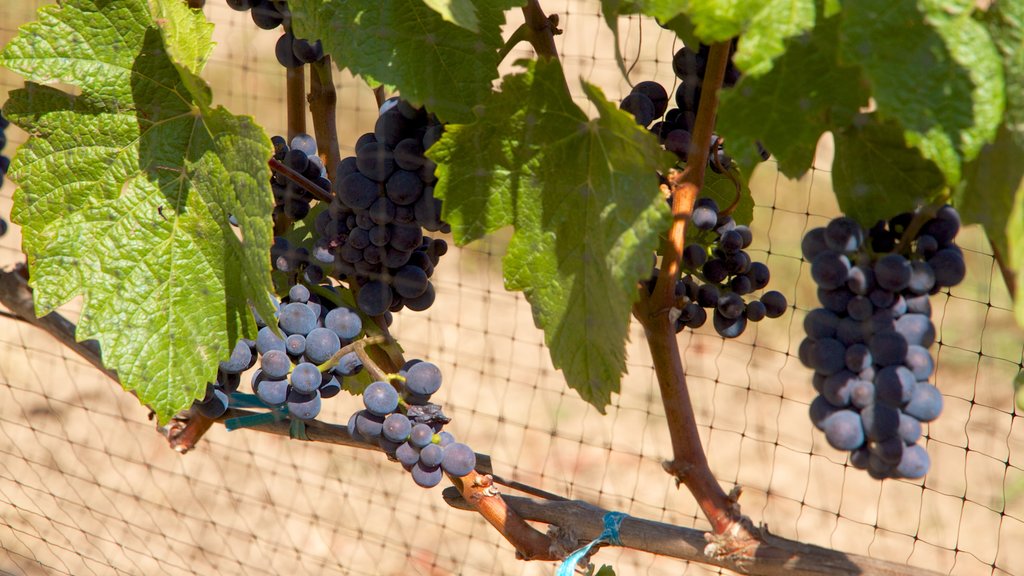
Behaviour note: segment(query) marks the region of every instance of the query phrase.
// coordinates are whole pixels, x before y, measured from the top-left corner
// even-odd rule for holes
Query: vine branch
[[[298,134],[306,132],[306,105],[305,82],[305,65],[293,68],[286,68],[286,105],[288,136],[289,143]]]
[[[311,65],[310,84],[310,91],[308,97],[309,108],[312,118],[314,133],[318,147],[318,152],[326,168],[329,180],[334,181],[337,166],[341,159],[340,146],[338,137],[336,116],[337,94],[333,79],[331,56],[326,56],[317,62]]]
[[[554,36],[562,32],[557,28],[558,20],[557,15],[546,16],[537,0],[529,0],[522,9],[525,19],[525,24],[528,30],[524,33],[525,39],[529,41],[539,56],[552,59],[558,59],[558,55],[554,40]]]
[[[718,92],[722,85],[729,54],[729,42],[723,42],[711,46],[686,167],[682,172],[674,170],[668,175],[671,188],[673,219],[669,233],[662,245],[662,262],[659,276],[650,297],[641,297],[633,312],[644,327],[654,366],[668,423],[674,458],[664,464],[665,470],[675,477],[677,484],[685,484],[710,522],[715,533],[740,543],[758,539],[748,520],[741,515],[735,499],[726,494],[711,472],[699,436],[679,350],[674,323],[668,314],[675,301],[675,286],[680,274],[680,262],[685,239],[686,226],[692,213],[694,203],[703,185],[718,102]]]
[[[879,575],[932,576],[936,573],[899,564],[830,550],[775,537],[759,530],[760,540],[746,542],[741,547],[727,546],[732,542],[702,531],[629,516],[621,525],[620,536],[624,546],[638,550],[726,568],[742,573],[772,576]],[[562,557],[554,540],[529,526],[526,521],[539,522],[570,531],[580,542],[592,540],[602,532],[605,509],[580,501],[574,501],[521,483],[508,481],[495,474],[490,456],[478,453],[476,471],[465,477],[453,479],[454,487],[446,490],[445,499],[452,507],[479,512],[506,537],[525,559],[556,560]],[[55,312],[41,318],[35,316],[32,293],[26,282],[24,264],[14,267],[0,272],[0,303],[20,318],[44,330],[116,381],[117,374],[103,367],[98,347],[93,341],[76,342],[75,325]],[[220,419],[212,420],[195,413],[188,414],[164,432],[174,448],[180,452],[187,452],[215,422],[257,414],[248,410],[230,408]],[[305,424],[306,440],[382,452],[379,446],[353,439],[345,426],[313,420]],[[245,429],[292,438],[288,420],[257,423]],[[545,499],[541,500],[498,493],[493,484],[499,484]],[[459,490],[457,498],[450,495],[451,490]],[[470,505],[475,498],[479,506]]]
[[[268,162],[271,169],[285,177],[309,192],[318,200],[322,202],[330,203],[333,198],[333,194],[329,191],[325,191],[316,184],[301,174],[292,169],[275,158],[271,158]]]

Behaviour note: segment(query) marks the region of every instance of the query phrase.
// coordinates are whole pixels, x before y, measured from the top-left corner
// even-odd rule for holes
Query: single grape
[[[308,362],[301,362],[292,371],[290,379],[292,389],[301,393],[310,394],[316,391],[319,387],[322,380],[322,376],[316,365]]]
[[[379,438],[382,433],[384,417],[370,412],[367,410],[362,410],[357,413],[355,423],[358,433],[367,440]]]
[[[934,362],[928,350],[922,346],[914,345],[909,345],[907,353],[905,363],[918,381],[923,381],[928,379],[934,371]]]
[[[813,279],[821,288],[832,290],[844,285],[847,281],[851,267],[849,259],[845,255],[831,251],[825,251],[817,255],[812,262],[811,273]]]
[[[905,447],[899,464],[896,469],[897,474],[903,478],[914,479],[923,477],[927,472],[930,467],[930,459],[926,450],[917,444]]]
[[[360,288],[357,298],[357,303],[360,309],[369,316],[377,316],[386,312],[391,305],[393,296],[391,287],[382,281],[376,280],[367,283]]]
[[[415,448],[421,449],[431,443],[434,435],[433,429],[428,425],[420,423],[415,425],[411,430],[408,442]]]
[[[912,372],[904,366],[886,366],[878,371],[875,378],[876,399],[881,402],[897,408],[910,401],[916,385],[916,380]]]
[[[321,398],[331,398],[337,395],[341,392],[341,384],[335,376],[326,374],[319,387]]]
[[[931,346],[934,342],[935,336],[935,330],[934,325],[931,321],[929,316],[923,314],[913,313],[907,313],[895,321],[894,328],[905,340],[910,345],[915,345],[927,348]]]
[[[956,246],[938,250],[928,261],[928,265],[933,269],[935,276],[935,285],[939,287],[952,287],[962,282],[966,274],[966,265],[961,251]]]
[[[405,442],[396,449],[395,455],[399,462],[408,470],[412,468],[419,460],[419,450],[407,442]]]
[[[910,401],[904,406],[903,411],[908,415],[913,417],[922,422],[929,422],[937,418],[941,412],[943,405],[943,397],[936,387],[926,382],[919,382],[914,388]]]
[[[820,227],[811,230],[807,232],[802,240],[801,247],[802,254],[805,259],[812,262],[821,254],[829,250],[827,241],[825,236],[826,228]]]
[[[321,397],[319,391],[314,388],[313,392],[306,394],[293,389],[288,395],[287,400],[287,406],[289,415],[302,420],[311,420],[315,418],[319,415],[322,406]]]
[[[197,402],[195,405],[200,414],[207,418],[214,419],[218,418],[226,412],[229,404],[229,397],[224,391],[217,389],[213,389],[209,400],[202,402]]]
[[[412,467],[411,472],[414,482],[418,485],[425,488],[430,488],[438,485],[443,477],[443,473],[440,467],[426,468],[422,463],[418,463]]]
[[[823,338],[815,341],[816,343],[810,356],[810,361],[812,366],[816,371],[826,375],[831,375],[839,372],[845,368],[845,356],[846,348],[840,341],[830,338]]]
[[[845,217],[841,217],[833,220],[826,226],[824,235],[826,244],[830,250],[838,252],[851,252],[855,251],[860,247],[863,240],[863,231],[858,223],[851,218]]]
[[[282,307],[279,315],[278,322],[281,329],[287,334],[300,334],[307,335],[317,324],[318,317],[309,307],[304,304],[295,302],[287,304]]]
[[[825,418],[821,424],[830,445],[839,450],[854,450],[858,448],[864,443],[865,435],[860,416],[854,410],[841,410]]]
[[[440,466],[442,462],[444,451],[440,445],[431,443],[425,446],[421,449],[419,462],[426,468],[434,468]]]
[[[250,366],[252,359],[252,352],[248,344],[242,340],[238,340],[228,360],[220,362],[219,367],[221,371],[228,373],[239,373],[245,370]]]
[[[803,324],[805,332],[810,338],[833,338],[836,334],[836,329],[841,319],[834,313],[828,310],[821,308],[817,308],[810,311],[804,319]]]
[[[265,376],[269,379],[282,379],[286,377],[291,370],[291,362],[285,351],[277,350],[270,350],[262,355],[261,362],[261,368]]]
[[[894,331],[881,331],[872,336],[868,342],[868,345],[875,364],[879,366],[887,366],[903,364],[905,360],[908,348],[908,341],[901,333]]]
[[[419,362],[410,367],[406,373],[406,389],[415,394],[426,395],[431,395],[435,393],[439,390],[442,383],[442,376],[440,370],[435,364],[428,362]]]
[[[367,386],[363,393],[363,399],[366,409],[371,413],[383,417],[395,411],[399,402],[399,395],[392,385],[386,382],[380,381],[376,381]]]
[[[384,419],[382,431],[385,438],[394,442],[405,442],[408,438],[412,428],[412,423],[405,415],[397,413],[391,413]]]
[[[893,292],[897,292],[907,287],[911,279],[912,269],[910,262],[904,257],[898,254],[887,254],[879,259],[875,264],[874,269],[875,277],[876,281],[881,288]]]
[[[287,400],[288,390],[289,385],[287,379],[282,378],[278,379],[263,378],[258,381],[258,386],[256,389],[256,394],[259,399],[267,405],[276,406],[284,404]]]
[[[326,328],[315,328],[306,336],[305,357],[310,362],[318,365],[324,363],[340,350],[341,344],[339,337],[334,331]]]
[[[860,414],[864,430],[868,438],[875,441],[881,441],[896,436],[898,433],[900,410],[887,405],[879,403],[874,403],[861,410]]]
[[[776,318],[782,316],[785,312],[788,306],[785,296],[779,292],[773,290],[763,294],[760,300],[765,306],[768,318]]]
[[[904,413],[900,413],[899,436],[906,445],[914,445],[922,435],[922,429],[920,421],[915,418]]]
[[[644,95],[654,104],[654,112],[653,116],[656,118],[664,115],[668,105],[668,95],[665,89],[660,83],[653,81],[642,81],[633,87],[632,92]]]
[[[461,477],[471,473],[474,469],[476,464],[476,456],[472,449],[468,446],[461,443],[453,442],[444,446],[444,454],[441,462],[441,466],[447,473],[457,477]]]
[[[642,93],[632,92],[623,99],[618,108],[633,115],[637,123],[642,126],[646,127],[657,117],[655,104],[651,100],[651,99]]]
[[[324,327],[333,331],[342,340],[347,341],[355,339],[362,330],[362,323],[360,317],[351,310],[343,307],[339,307],[328,312],[324,319]]]

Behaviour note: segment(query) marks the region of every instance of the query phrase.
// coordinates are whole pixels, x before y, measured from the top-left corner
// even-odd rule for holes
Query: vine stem
[[[730,554],[723,553],[714,535],[697,530],[630,516],[622,523],[620,534],[624,547],[727,568],[742,573],[771,576],[816,576],[835,575],[924,576],[936,573],[895,563],[820,548],[763,534],[763,542],[755,542]],[[444,497],[453,507],[479,512],[505,536],[524,558],[549,560],[561,558],[566,549],[557,547],[554,540],[529,526],[526,521],[539,522],[570,531],[580,541],[590,541],[603,530],[602,521],[605,510],[581,501],[568,499],[521,483],[508,481],[494,474],[491,457],[478,453],[476,471],[452,482],[459,493],[458,498]],[[24,264],[0,272],[0,302],[18,317],[45,331],[80,355],[118,383],[117,374],[103,367],[98,347],[93,341],[76,342],[74,325],[55,311],[39,319],[35,315],[32,293],[26,282]],[[305,424],[306,440],[291,438],[289,420],[257,424],[244,430],[282,436],[298,441],[320,442],[382,452],[379,446],[352,439],[345,426],[313,420]],[[187,414],[161,431],[177,451],[185,453],[218,421],[254,415],[252,411],[230,408],[225,414],[216,420],[205,418],[197,413]],[[500,494],[488,481],[539,497],[543,500]],[[465,495],[480,493],[485,506],[473,507]]]
[[[309,192],[319,201],[330,203],[333,198],[333,194],[320,188],[318,185],[307,178],[276,159],[272,157],[267,163],[273,171],[279,173]]]
[[[331,56],[326,56],[317,62],[311,65],[310,86],[308,101],[319,154],[325,166],[330,180],[334,182],[337,166],[341,159],[340,146],[338,137],[336,116],[337,94],[333,79]]]
[[[305,81],[305,65],[292,68],[286,68],[286,103],[288,138],[289,143],[298,134],[306,132],[306,104]]]
[[[538,0],[529,0],[522,9],[525,19],[525,24],[529,31],[523,35],[530,42],[537,54],[545,58],[558,59],[557,49],[553,37],[560,32],[557,28],[558,19],[556,15],[546,16]]]
[[[680,261],[685,239],[686,226],[692,213],[694,203],[703,185],[718,101],[718,92],[722,85],[729,54],[729,42],[713,44],[710,51],[686,168],[681,172],[673,170],[669,175],[672,197],[673,220],[668,235],[662,245],[663,255],[659,277],[650,296],[641,298],[634,310],[635,315],[644,327],[665,409],[673,450],[673,459],[664,464],[665,470],[676,478],[677,484],[685,484],[710,522],[716,534],[728,536],[736,542],[746,542],[756,539],[748,520],[740,514],[735,498],[726,494],[711,472],[701,444],[676,337],[675,325],[668,315],[675,301],[675,286],[680,274]]]

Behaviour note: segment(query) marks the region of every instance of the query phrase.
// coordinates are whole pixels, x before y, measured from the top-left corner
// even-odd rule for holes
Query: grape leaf
[[[840,64],[837,46],[838,34],[838,17],[820,21],[811,34],[788,40],[786,53],[778,59],[770,73],[759,77],[743,77],[736,87],[722,92],[717,131],[726,136],[728,150],[742,167],[749,170],[761,159],[755,144],[759,140],[774,156],[782,173],[791,178],[799,177],[811,167],[818,141],[824,132],[848,124],[860,107],[867,104],[868,97],[858,68]]]
[[[554,365],[564,371],[568,384],[602,412],[618,388],[625,365],[625,344],[637,281],[650,275],[650,258],[669,219],[668,208],[661,198],[655,171],[673,162],[660,148],[655,139],[587,83],[583,89],[600,116],[591,120],[571,101],[559,63],[545,61],[527,64],[528,72],[505,77],[501,90],[480,107],[477,121],[447,132],[429,154],[439,163],[440,177],[434,194],[444,199],[445,219],[451,222],[457,243],[464,244],[497,227],[513,224],[516,229],[504,260],[506,288],[523,291],[533,309],[535,323],[544,330]]]
[[[79,294],[85,297],[77,338],[99,340],[106,366],[116,370],[125,388],[133,391],[164,422],[199,397],[238,338],[255,332],[250,303],[266,318],[273,315],[268,254],[271,239],[269,171],[264,160],[272,151],[267,135],[251,120],[211,106],[209,88],[197,77],[212,49],[210,24],[178,0],[68,0],[60,6],[45,7],[0,53],[0,63],[32,81],[10,95],[4,114],[32,135],[12,163],[11,177],[19,184],[11,218],[22,225],[37,311],[41,316]],[[37,83],[59,81],[80,88],[78,97]],[[240,239],[227,221],[230,213],[239,221]]]
[[[985,22],[1002,57],[1006,87],[1006,125],[1020,146],[1024,147],[1024,2],[996,2],[986,14]]]
[[[472,120],[472,107],[484,100],[498,74],[498,52],[502,45],[501,27],[504,22],[504,9],[517,3],[510,0],[478,0],[475,4],[479,32],[474,32],[448,21],[421,0],[397,0],[386,2],[374,0],[290,0],[289,5],[296,34],[302,37],[321,39],[326,51],[333,56],[339,67],[345,67],[371,81],[395,86],[406,99],[425,106],[447,122],[466,122]]]
[[[471,0],[423,0],[426,5],[442,16],[444,20],[462,27],[472,32],[478,32],[479,21],[477,16],[476,9]]]
[[[907,142],[921,150],[925,157],[935,162],[951,186],[960,181],[962,163],[975,157],[985,143],[993,140],[1004,110],[1004,82],[1000,58],[991,37],[982,23],[944,3],[924,2],[924,12],[913,2],[892,2],[888,0],[845,0],[841,30],[841,47],[844,58],[860,64],[872,86],[872,93],[880,113],[897,120],[905,127]]]
[[[966,166],[964,172],[964,184],[954,193],[954,204],[960,212],[965,222],[982,224],[997,256],[1000,267],[1016,288],[1014,296],[1016,320],[1024,327],[1024,295],[1021,291],[1024,286],[1024,147],[1005,124],[1000,129],[994,142],[984,147],[976,159]]]
[[[708,0],[642,0],[644,13],[668,22],[682,13],[694,26],[694,33],[704,43],[720,42],[741,36],[733,62],[745,73],[751,75],[760,75],[771,69],[773,60],[784,52],[784,40],[810,30],[814,24],[817,10],[815,0],[721,0],[712,2]]]
[[[944,187],[943,177],[935,163],[922,157],[920,150],[908,147],[903,138],[903,127],[894,121],[881,121],[876,113],[857,115],[849,126],[835,132],[835,158],[833,164],[833,185],[841,211],[869,228],[880,219],[887,219],[900,212],[913,210],[922,202],[933,200]]]

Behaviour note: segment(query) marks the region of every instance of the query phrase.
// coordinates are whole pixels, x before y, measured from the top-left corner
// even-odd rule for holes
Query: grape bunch
[[[365,314],[375,316],[407,308],[418,311],[426,310],[434,301],[435,291],[429,280],[441,256],[447,252],[447,242],[424,235],[423,230],[447,233],[451,227],[440,219],[441,202],[433,196],[436,165],[423,154],[442,135],[443,127],[433,115],[396,98],[384,102],[373,133],[363,134],[356,143],[356,156],[343,159],[337,168],[334,184],[334,199],[314,223],[318,236],[311,259],[339,280],[348,279],[350,287],[357,288],[357,304]]]
[[[2,111],[0,111],[0,152],[6,145],[7,140],[5,130],[10,123],[3,116]],[[10,165],[10,158],[0,154],[0,186],[2,186]],[[6,234],[8,226],[6,221],[0,217],[0,236]]]
[[[416,484],[425,488],[436,486],[441,480],[444,472],[459,477],[471,473],[476,465],[476,455],[469,446],[455,441],[453,435],[441,429],[449,421],[441,412],[440,407],[429,402],[431,395],[438,391],[442,382],[441,372],[437,366],[429,362],[412,360],[399,372],[398,387],[386,381],[376,381],[369,385],[363,393],[364,409],[353,414],[348,423],[348,431],[352,437],[362,441],[376,443],[392,458],[398,460],[411,475]]]
[[[193,406],[199,413],[211,419],[219,417],[225,413],[229,405],[229,397],[239,388],[241,373],[253,367],[257,360],[257,349],[255,340],[239,339],[228,360],[220,362],[215,383],[207,383],[204,399],[194,401]]]
[[[314,63],[324,57],[321,40],[311,41],[305,39],[297,38],[291,30],[291,15],[284,3],[278,3],[271,0],[227,0],[228,5],[234,10],[242,12],[249,11],[254,22],[260,29],[271,30],[283,25],[286,31],[279,39],[275,47],[275,54],[280,64],[287,68],[296,68],[305,64]]]
[[[960,217],[952,206],[944,206],[932,214],[903,213],[866,231],[853,218],[835,218],[827,226],[809,231],[802,242],[802,253],[811,264],[811,275],[818,287],[818,298],[823,307],[812,310],[803,321],[807,336],[798,348],[801,363],[814,370],[813,385],[819,394],[810,407],[811,419],[835,449],[851,451],[851,463],[876,478],[920,478],[926,474],[930,465],[928,454],[917,442],[921,435],[921,423],[932,421],[940,414],[943,403],[941,392],[928,381],[935,367],[929,348],[936,340],[929,295],[962,282],[966,272],[963,254],[953,241],[960,227]]]
[[[295,136],[289,145],[284,137],[276,136],[271,138],[274,148],[274,158],[319,187],[327,194],[331,188],[326,169],[317,153],[317,144],[313,137],[304,133]],[[306,217],[310,210],[310,203],[314,198],[310,192],[279,172],[274,172],[271,178],[271,185],[275,201],[274,212],[275,222],[283,215],[292,220],[297,221]]]
[[[682,161],[686,162],[692,139],[692,135],[710,48],[702,43],[697,52],[684,46],[673,57],[673,69],[680,83],[675,92],[675,108],[669,109],[669,94],[662,85],[654,81],[639,82],[620,103],[620,108],[632,114],[639,124],[650,129],[658,138],[663,147],[674,154]],[[708,144],[709,148],[708,165],[714,171],[720,173],[731,168],[732,160],[725,152],[722,138],[713,134]],[[739,81],[740,73],[731,60],[736,47],[734,41],[723,81],[723,87],[732,87]],[[769,154],[758,143],[758,148],[762,158],[767,159]]]
[[[764,292],[760,298],[746,301],[744,297],[766,287],[770,279],[770,270],[765,264],[753,261],[745,250],[752,242],[752,233],[747,226],[737,225],[731,216],[721,214],[715,200],[706,197],[697,199],[690,221],[691,227],[696,233],[683,249],[682,266],[685,275],[677,283],[676,332],[688,327],[694,329],[704,325],[709,314],[704,309],[712,310],[713,325],[717,333],[726,338],[736,338],[744,332],[748,321],[757,322],[765,318],[776,318],[784,314],[788,304],[784,295],[777,291]]]
[[[277,4],[272,0],[227,0],[227,4],[234,10],[242,12],[249,11],[253,21],[259,28],[266,30],[272,30],[283,24],[290,15],[279,10]]]
[[[277,325],[286,338],[280,338],[261,318],[256,319],[260,327],[255,344],[260,366],[252,376],[252,388],[257,397],[267,405],[281,407],[286,406],[290,415],[302,420],[311,420],[320,413],[321,399],[333,397],[341,391],[341,378],[358,373],[363,366],[355,353],[346,354],[335,364],[329,362],[344,346],[357,338],[363,329],[359,314],[345,307],[332,308],[301,284],[295,284],[281,302],[277,317]]]

